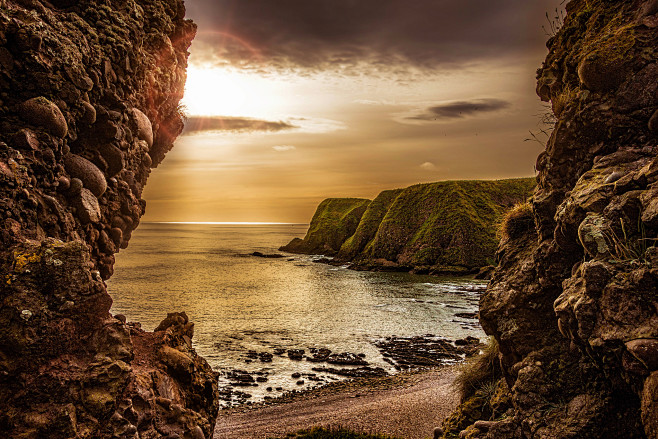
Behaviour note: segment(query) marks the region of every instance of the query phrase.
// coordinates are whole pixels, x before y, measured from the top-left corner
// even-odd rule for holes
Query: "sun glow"
[[[194,116],[230,116],[253,117],[271,117],[280,118],[284,116],[288,105],[288,100],[286,90],[286,84],[281,81],[250,73],[244,73],[222,68],[210,67],[200,67],[192,65],[188,69],[188,74],[184,97],[182,101],[187,113]]]

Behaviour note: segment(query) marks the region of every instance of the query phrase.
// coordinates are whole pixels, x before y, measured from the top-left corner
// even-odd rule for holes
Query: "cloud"
[[[295,125],[284,121],[270,121],[248,118],[235,117],[213,116],[204,117],[202,116],[194,116],[188,118],[185,124],[184,134],[188,134],[207,131],[245,132],[274,132],[299,128]]]
[[[347,123],[340,121],[331,119],[321,118],[293,117],[289,119],[291,123],[301,131],[309,133],[325,133],[347,129]]]
[[[389,100],[383,100],[363,99],[359,99],[354,101],[354,103],[363,105],[372,106],[392,106],[399,105],[399,103]]]
[[[296,147],[291,145],[279,145],[271,147],[276,151],[279,152],[282,152],[294,150],[296,149]]]
[[[419,166],[423,169],[426,170],[434,170],[436,169],[436,165],[434,163],[430,162],[425,162]]]
[[[414,121],[442,121],[475,116],[482,113],[490,113],[499,111],[508,108],[511,104],[507,101],[496,99],[476,99],[465,101],[454,101],[442,103],[438,105],[432,106],[418,113],[406,116],[404,119]]]
[[[545,38],[541,28],[547,10],[553,10],[559,0],[469,0],[462,2],[442,0],[308,0],[196,0],[187,3],[187,16],[195,20],[199,26],[193,53],[206,61],[243,68],[263,69],[340,70],[347,74],[363,71],[356,66],[367,65],[369,70],[391,71],[403,66],[421,68],[460,66],[483,60],[498,60],[536,49]]]

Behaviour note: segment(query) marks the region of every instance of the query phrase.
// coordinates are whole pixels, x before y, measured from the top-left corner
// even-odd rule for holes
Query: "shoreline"
[[[374,260],[369,263],[357,262],[350,260],[336,260],[335,256],[313,253],[293,252],[289,250],[281,250],[286,246],[283,246],[278,249],[286,254],[263,254],[259,255],[251,254],[253,256],[276,258],[294,257],[300,255],[309,256],[313,258],[312,262],[338,267],[343,267],[349,270],[358,271],[393,273],[406,273],[414,275],[438,277],[467,279],[483,281],[489,281],[496,266],[492,265],[488,265],[468,268],[469,267],[439,267],[400,265],[394,262],[382,260]]]
[[[462,363],[438,367],[402,372],[384,377],[355,379],[332,383],[318,388],[288,394],[272,400],[220,410],[215,428],[215,437],[225,439],[269,438],[283,437],[288,433],[315,426],[340,426],[358,431],[386,434],[411,439],[422,439],[432,437],[432,431],[460,403],[457,393],[451,386]]]

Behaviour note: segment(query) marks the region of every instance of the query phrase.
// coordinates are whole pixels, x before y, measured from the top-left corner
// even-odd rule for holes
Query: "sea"
[[[397,372],[373,343],[386,337],[435,336],[454,340],[468,336],[483,338],[485,334],[475,321],[455,314],[477,312],[479,298],[486,286],[486,282],[461,278],[449,278],[399,273],[355,271],[347,267],[317,263],[319,255],[295,255],[278,251],[278,247],[306,234],[308,224],[244,224],[142,223],[132,236],[129,247],[116,255],[115,274],[107,283],[113,299],[112,314],[124,314],[129,321],[139,321],[145,330],[153,330],[169,312],[184,311],[195,324],[194,347],[221,376],[219,385],[230,394],[229,375],[236,370],[264,377],[263,381],[235,391],[239,397],[227,397],[221,402],[225,407],[241,403],[252,403],[279,396],[286,392],[299,391],[345,378],[327,374],[301,381],[297,375],[313,377],[312,363],[292,360],[286,355],[274,355],[271,362],[262,362],[253,354],[277,350],[327,348],[336,353],[347,352],[362,355],[374,367],[381,367],[391,373]],[[253,257],[252,252],[284,255],[279,258]]]

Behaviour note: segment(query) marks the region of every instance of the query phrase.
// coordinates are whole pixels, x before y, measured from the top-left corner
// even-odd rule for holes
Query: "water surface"
[[[272,363],[248,362],[247,351],[270,352],[275,348],[302,349],[325,346],[335,352],[364,353],[370,364],[392,370],[372,343],[376,339],[392,335],[403,336],[435,334],[454,339],[471,335],[482,338],[483,333],[471,320],[455,317],[456,312],[476,312],[478,298],[486,284],[482,282],[397,273],[360,272],[313,262],[314,256],[284,254],[284,258],[268,259],[251,256],[251,252],[276,253],[279,246],[305,234],[308,225],[232,225],[143,223],[133,234],[129,248],[117,255],[114,275],[107,284],[114,301],[112,313],[126,315],[129,320],[141,322],[144,329],[153,330],[169,311],[185,311],[195,324],[194,346],[215,370],[244,369],[252,372],[264,370],[268,375],[268,383],[246,390],[257,400],[265,395],[275,396],[281,392],[267,392],[265,387],[299,388],[291,372],[310,372],[313,364],[276,356]]]

